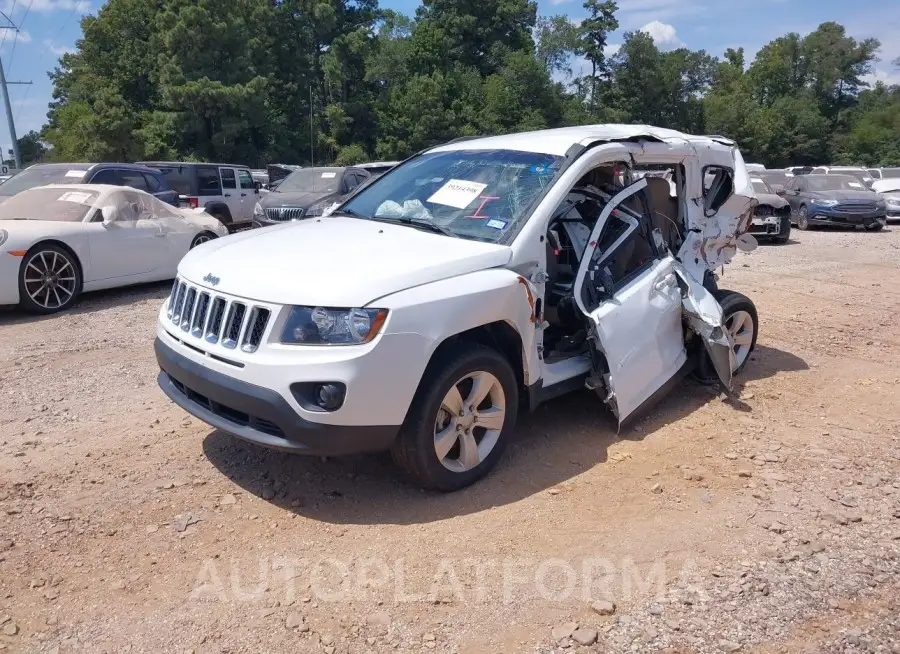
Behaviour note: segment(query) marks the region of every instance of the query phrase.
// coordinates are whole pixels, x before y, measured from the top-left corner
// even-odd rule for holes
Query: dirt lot
[[[799,232],[788,246],[765,246],[731,264],[721,284],[753,296],[762,317],[759,346],[732,400],[694,382],[681,386],[633,430],[618,437],[598,399],[587,392],[549,403],[519,425],[519,438],[493,476],[454,496],[423,493],[398,481],[389,460],[377,457],[321,462],[259,450],[216,432],[169,403],[157,388],[152,345],[155,315],[169,285],[93,295],[68,314],[40,320],[5,311],[0,318],[0,648],[13,652],[448,652],[653,651],[706,652],[900,652],[900,227],[878,233]]]

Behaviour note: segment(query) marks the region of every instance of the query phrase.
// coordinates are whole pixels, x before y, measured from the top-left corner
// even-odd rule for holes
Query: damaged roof
[[[577,144],[585,145],[595,141],[613,141],[643,139],[669,143],[718,143],[724,146],[733,146],[733,141],[721,136],[704,136],[690,135],[674,130],[645,125],[604,124],[558,128],[489,137],[460,139],[434,148],[430,152],[462,150],[483,150],[504,149],[560,156],[564,156],[571,146]]]

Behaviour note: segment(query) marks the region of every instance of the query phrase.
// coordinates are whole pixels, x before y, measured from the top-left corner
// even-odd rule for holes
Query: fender
[[[421,363],[419,372],[420,378],[438,346],[447,339],[468,330],[492,323],[502,321],[514,328],[521,338],[523,375],[526,386],[535,383],[540,376],[540,365],[535,345],[534,290],[522,276],[505,268],[495,268],[467,274],[408,289],[373,301],[369,305],[388,309],[390,313],[384,334],[415,333],[428,340],[427,357]]]
[[[232,225],[234,221],[229,208],[225,202],[219,201],[212,201],[204,204],[204,210],[215,217],[220,217],[219,219],[221,223],[227,226]]]

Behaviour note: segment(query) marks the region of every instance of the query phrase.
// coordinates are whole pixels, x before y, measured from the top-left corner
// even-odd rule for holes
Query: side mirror
[[[783,185],[772,185],[772,187],[776,194],[777,195],[782,197],[786,195],[786,191]]]
[[[615,286],[615,282],[611,272],[608,267],[604,265],[596,270],[597,277],[599,282],[598,291],[607,297],[612,296]]]
[[[116,219],[117,211],[115,207],[107,205],[101,208],[101,213],[103,220],[103,224],[107,225],[111,223]]]
[[[262,185],[259,181],[254,181],[254,192],[258,194],[262,186]]]
[[[734,185],[733,172],[727,168],[716,166],[707,166],[703,171],[703,190],[705,215],[710,217],[716,214],[734,192]]]

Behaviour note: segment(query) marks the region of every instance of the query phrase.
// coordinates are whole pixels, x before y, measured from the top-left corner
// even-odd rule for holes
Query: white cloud
[[[48,39],[43,42],[52,54],[59,56],[75,52],[75,48],[73,47],[61,46],[56,44]]]
[[[655,20],[641,27],[640,31],[644,32],[652,38],[657,47],[663,50],[668,50],[678,48],[684,44],[677,38],[675,26]]]
[[[28,32],[20,29],[12,40],[21,43],[30,43],[32,40],[32,38]]]
[[[621,44],[607,44],[604,48],[604,55],[608,58],[613,56],[618,53],[619,49],[621,48]]]
[[[35,11],[41,13],[49,13],[57,11],[75,11],[84,13],[90,10],[92,4],[87,0],[33,0],[31,7],[31,11]]]

